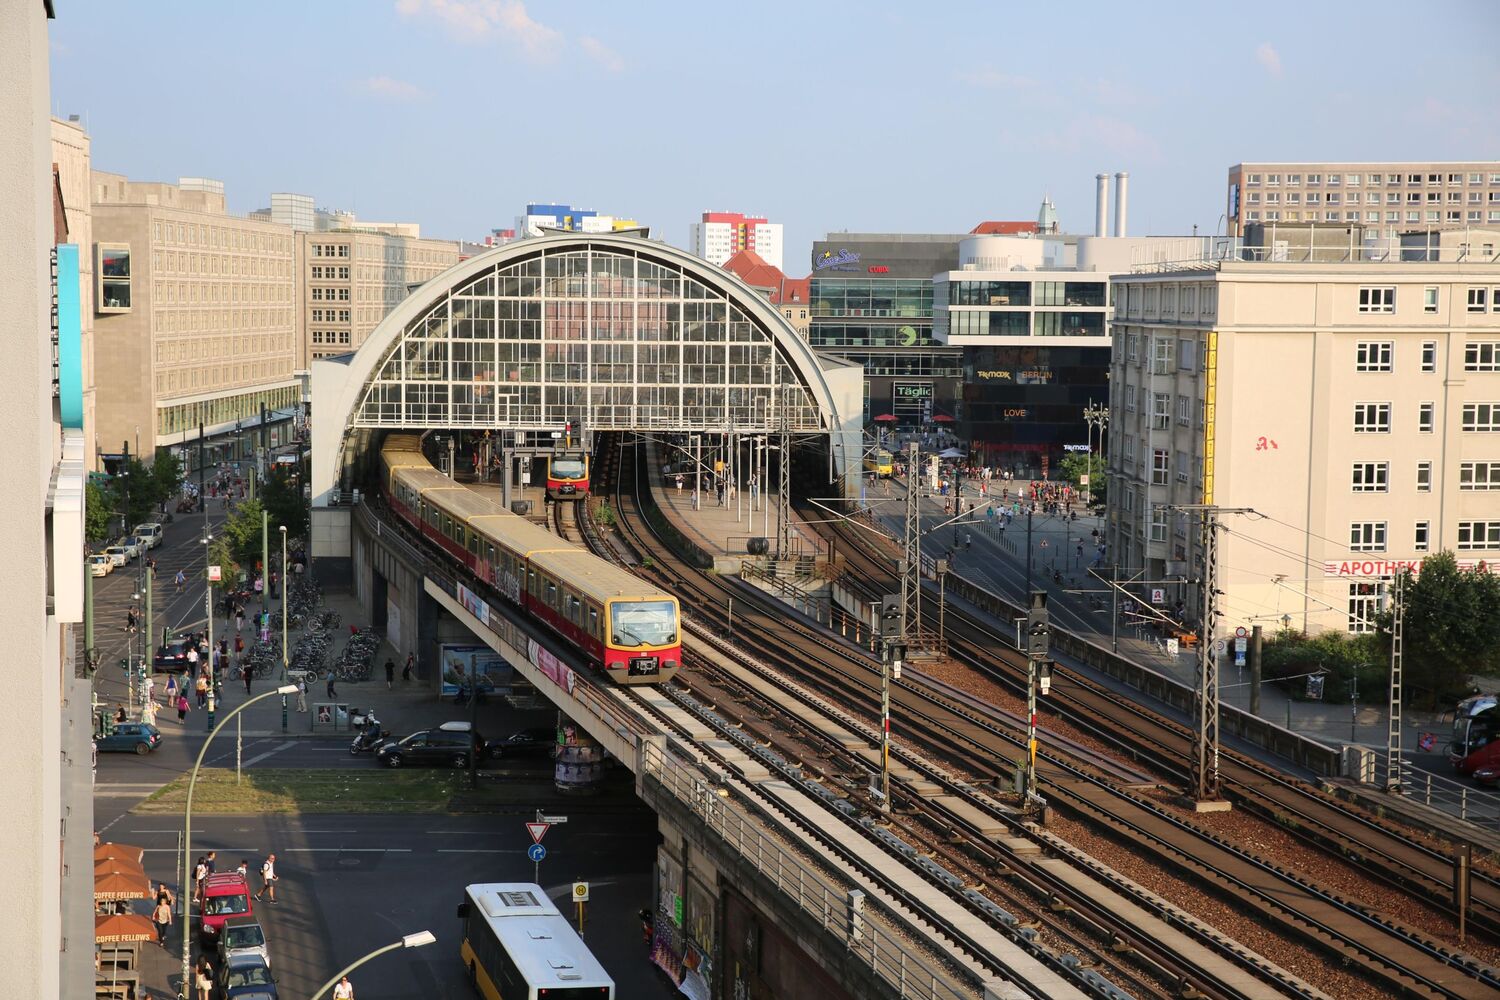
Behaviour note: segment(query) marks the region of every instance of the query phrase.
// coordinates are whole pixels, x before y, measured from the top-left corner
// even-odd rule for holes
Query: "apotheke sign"
[[[1409,570],[1414,576],[1420,574],[1422,560],[1355,559],[1324,563],[1324,570],[1326,578],[1345,577],[1368,578],[1391,577]],[[1461,560],[1456,564],[1461,571],[1475,570],[1487,573],[1494,573],[1494,564],[1483,560]]]

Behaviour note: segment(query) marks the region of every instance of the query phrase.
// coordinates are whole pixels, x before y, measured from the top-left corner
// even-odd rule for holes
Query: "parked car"
[[[162,525],[155,523],[147,523],[134,526],[133,532],[135,536],[144,540],[149,548],[155,548],[161,544],[163,537]]]
[[[200,933],[203,940],[216,946],[218,934],[229,920],[236,917],[249,917],[253,915],[253,904],[246,878],[236,871],[211,874],[204,882]]]
[[[492,759],[529,757],[554,756],[558,741],[556,729],[546,727],[536,727],[521,730],[504,739],[491,742],[487,748],[488,754]]]
[[[192,648],[192,644],[188,639],[178,638],[162,644],[158,646],[153,658],[153,665],[159,668],[164,668],[170,670],[187,670],[190,666],[187,656],[188,651]]]
[[[124,567],[131,557],[128,549],[122,545],[113,545],[106,548],[102,553],[111,559],[113,566],[118,567]]]
[[[145,547],[136,536],[128,536],[121,540],[120,545],[125,549],[128,559],[132,560],[139,557],[145,551]]]
[[[275,979],[268,964],[258,955],[243,955],[231,959],[220,967],[217,976],[219,1000],[279,1000]]]
[[[236,958],[247,956],[258,957],[266,966],[270,966],[269,954],[263,929],[255,919],[237,917],[226,921],[219,935],[218,947],[219,967],[223,968]]]
[[[141,755],[146,755],[158,747],[162,741],[162,734],[155,726],[145,723],[126,723],[117,723],[110,735],[97,737],[95,741],[99,752],[131,752]]]
[[[113,570],[115,565],[111,556],[102,553],[89,556],[89,570],[91,575],[95,577],[103,577],[109,575]]]
[[[413,733],[398,742],[387,742],[377,750],[377,759],[386,766],[393,768],[409,765],[448,766],[459,769],[468,767],[471,757],[476,754],[483,755],[487,746],[481,735],[466,722],[450,722],[436,728]]]

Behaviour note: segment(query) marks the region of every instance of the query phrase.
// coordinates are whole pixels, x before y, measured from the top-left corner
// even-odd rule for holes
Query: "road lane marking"
[[[298,848],[282,848],[281,853],[412,853],[414,849],[402,848],[314,848],[300,847]]]
[[[525,850],[517,849],[437,849],[436,853],[480,854],[512,854],[521,855],[527,853]]]
[[[287,741],[281,745],[244,761],[242,766],[247,767],[251,766],[274,755],[297,745],[297,741]]]

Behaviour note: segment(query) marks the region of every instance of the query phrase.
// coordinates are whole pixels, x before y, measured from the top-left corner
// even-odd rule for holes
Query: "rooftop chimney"
[[[1107,235],[1108,215],[1108,184],[1109,178],[1108,174],[1102,173],[1096,175],[1096,218],[1094,232],[1095,237],[1103,237]]]
[[[1114,237],[1126,237],[1128,202],[1128,172],[1118,172],[1114,175],[1115,183],[1115,196]]]

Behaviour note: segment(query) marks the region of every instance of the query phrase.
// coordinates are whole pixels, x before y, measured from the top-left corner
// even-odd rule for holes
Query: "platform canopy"
[[[323,506],[345,471],[381,429],[550,431],[569,423],[595,432],[615,430],[827,434],[838,472],[857,460],[862,409],[862,369],[846,360],[816,355],[773,305],[734,275],[672,246],[631,235],[558,233],[505,245],[461,262],[417,289],[382,321],[355,354],[316,360],[312,369],[314,506]]]

